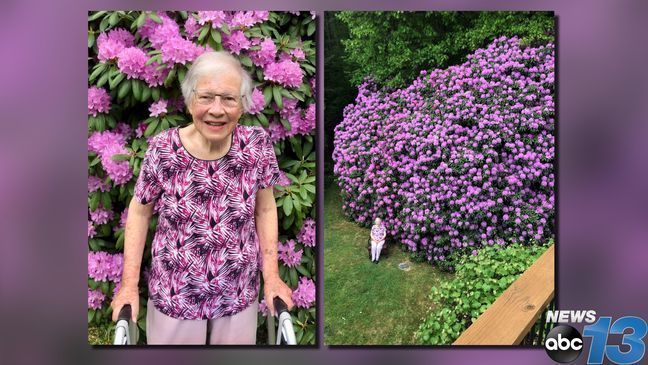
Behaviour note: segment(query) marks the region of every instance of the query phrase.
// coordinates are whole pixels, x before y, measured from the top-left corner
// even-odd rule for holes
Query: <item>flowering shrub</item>
[[[334,169],[343,197],[343,209],[350,218],[367,227],[374,217],[382,217],[392,238],[431,261],[451,269],[445,262],[450,254],[458,250],[469,251],[484,246],[503,245],[509,242],[543,242],[553,237],[554,223],[554,45],[521,48],[517,38],[497,38],[488,48],[476,50],[465,63],[442,70],[425,71],[408,87],[395,90],[379,90],[370,80],[361,85],[355,103],[345,108],[343,121],[335,128]]]
[[[547,245],[522,246],[516,243],[505,247],[499,246],[487,247],[470,255],[462,257],[455,275],[452,280],[445,282],[439,287],[432,288],[429,298],[436,307],[429,313],[415,334],[418,343],[430,345],[450,345],[534,262],[553,243],[552,239]]]
[[[225,50],[236,56],[253,78],[255,85],[250,113],[241,117],[240,124],[263,126],[272,138],[282,174],[281,183],[274,188],[278,206],[280,243],[280,275],[294,291],[296,334],[300,344],[313,344],[315,340],[315,275],[314,242],[315,157],[314,150],[315,106],[315,21],[312,13],[252,11],[149,12],[132,11],[100,11],[90,13],[88,37],[89,56],[88,115],[88,284],[88,323],[103,326],[110,323],[110,301],[119,288],[123,263],[124,228],[128,207],[150,137],[165,129],[191,122],[180,92],[180,84],[192,62],[207,50]],[[143,332],[145,326],[146,280],[150,258],[150,246],[157,222],[154,217],[150,223],[140,286],[142,296],[138,325]],[[266,318],[259,316],[259,338],[264,338]]]

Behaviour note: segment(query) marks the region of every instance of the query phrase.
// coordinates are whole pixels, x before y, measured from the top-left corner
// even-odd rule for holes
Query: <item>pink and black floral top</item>
[[[371,238],[375,240],[382,240],[383,236],[386,232],[386,230],[385,226],[381,224],[382,225],[373,225],[371,229]]]
[[[150,298],[158,310],[171,317],[181,319],[210,319],[233,315],[245,309],[258,298],[259,284],[259,246],[254,217],[257,190],[273,186],[279,178],[279,171],[272,144],[266,132],[260,127],[237,126],[232,135],[231,147],[226,155],[216,160],[202,160],[194,157],[182,146],[178,128],[167,129],[151,139],[135,188],[135,197],[142,205],[154,202],[159,215],[156,232],[152,244],[152,264],[148,284]]]

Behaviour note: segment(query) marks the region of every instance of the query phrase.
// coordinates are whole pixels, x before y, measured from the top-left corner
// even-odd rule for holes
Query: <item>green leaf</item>
[[[94,44],[95,40],[95,36],[93,31],[91,30],[89,30],[88,33],[88,48],[91,48]]]
[[[141,101],[144,102],[145,102],[149,99],[151,95],[151,91],[150,87],[147,86],[149,85],[142,85]]]
[[[210,31],[211,38],[213,39],[215,43],[220,45],[222,41],[220,31],[219,33],[216,29],[212,28]]]
[[[187,69],[183,67],[179,67],[177,71],[178,79],[178,80],[180,83],[183,82],[184,79],[187,71]]]
[[[112,200],[111,202],[110,194],[107,192],[103,193],[101,193],[101,203],[104,208],[109,210],[112,209]]]
[[[138,17],[135,22],[136,26],[136,28],[140,28],[144,23],[146,18],[146,13],[142,11]]]
[[[107,11],[98,11],[89,16],[88,21],[93,21],[97,19],[107,13]]]
[[[202,28],[198,38],[198,41],[202,43],[202,42],[210,30],[211,26],[211,24],[210,23],[206,23]]]
[[[99,79],[97,82],[97,87],[102,87],[108,80],[108,72],[104,73],[103,74]]]
[[[308,277],[306,278],[311,278],[311,274],[310,273],[304,266],[300,264],[296,268],[299,273],[303,276]]]
[[[307,36],[312,36],[316,29],[316,25],[315,21],[313,21],[309,23],[307,29]]]
[[[135,99],[141,101],[142,91],[142,85],[140,80],[136,80],[134,79],[132,80],[131,81],[131,86]]]
[[[89,309],[88,312],[88,323],[91,323],[93,319],[95,316],[95,310],[93,309]]]
[[[104,17],[100,23],[99,28],[100,32],[103,32],[108,28],[109,24],[109,17],[107,16],[105,17]]]
[[[158,101],[160,98],[160,89],[157,87],[151,89],[151,95],[154,101]]]
[[[240,62],[245,66],[250,68],[254,66],[253,65],[252,61],[249,57],[245,55],[241,55],[239,58]]]
[[[159,24],[161,24],[163,23],[159,16],[153,12],[151,12],[147,14],[153,21]]]
[[[283,210],[286,216],[290,216],[292,212],[293,206],[293,202],[290,196],[286,196],[283,205]]]
[[[147,127],[144,133],[145,138],[146,137],[150,137],[152,135],[153,135],[157,128],[159,123],[159,119],[156,119],[150,123]]]
[[[266,116],[262,113],[259,113],[255,115],[263,127],[267,128],[269,126],[269,122]]]
[[[273,97],[273,98],[276,104],[279,109],[283,109],[283,106],[281,93],[282,87],[275,85],[272,87]]]
[[[94,81],[100,74],[104,71],[106,64],[100,63],[96,65],[92,73],[90,74],[89,79],[90,82]]]
[[[293,267],[292,266],[289,270],[290,279],[291,283],[291,287],[296,287],[298,284],[299,283],[296,269]]]
[[[227,24],[223,23],[220,28],[225,34],[230,35],[231,33],[229,28]]]
[[[169,87],[173,81],[175,77],[176,73],[176,69],[175,67],[171,69],[164,82],[164,86]]]
[[[109,17],[109,23],[111,27],[114,27],[119,21],[119,15],[117,12],[113,12]]]
[[[125,75],[121,73],[117,73],[115,77],[110,80],[109,81],[109,85],[111,90],[114,90],[120,83],[125,77]]]
[[[269,106],[273,96],[273,86],[268,86],[264,88],[263,93],[264,97],[265,105],[267,108]]]
[[[111,160],[116,161],[125,161],[130,159],[131,157],[130,155],[126,154],[114,154],[111,158]]]
[[[91,192],[90,195],[89,207],[91,211],[95,211],[97,209],[100,199],[99,193],[97,192]]]
[[[130,92],[131,88],[131,80],[124,80],[126,81],[122,82],[120,87],[118,91],[118,99],[122,99],[126,97],[126,95]]]

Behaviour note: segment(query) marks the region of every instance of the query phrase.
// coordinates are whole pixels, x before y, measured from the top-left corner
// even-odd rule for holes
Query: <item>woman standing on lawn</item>
[[[379,257],[383,246],[385,242],[386,234],[386,229],[382,222],[380,218],[376,218],[373,226],[372,226],[370,235],[371,237],[371,260],[377,264],[379,261]]]
[[[155,344],[256,344],[259,279],[259,268],[263,273],[265,298],[270,313],[274,313],[273,298],[278,296],[292,308],[291,289],[279,278],[277,256],[278,220],[272,188],[279,178],[277,162],[270,139],[261,127],[238,126],[239,117],[251,106],[252,80],[234,57],[224,52],[207,52],[196,59],[181,83],[182,93],[193,122],[187,126],[168,129],[149,140],[149,144],[129,207],[124,245],[124,268],[120,290],[111,304],[114,321],[123,305],[130,304],[133,310],[132,317],[136,321],[139,307],[138,281],[149,221],[154,211],[160,214],[152,246],[152,264],[148,282],[149,296],[147,307],[147,343]]]

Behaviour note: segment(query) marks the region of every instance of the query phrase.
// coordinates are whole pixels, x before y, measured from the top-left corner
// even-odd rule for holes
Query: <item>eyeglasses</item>
[[[226,94],[220,94],[208,92],[204,92],[193,90],[195,94],[195,99],[198,104],[207,106],[210,105],[218,98],[220,103],[223,107],[230,108],[238,107],[240,100],[240,96],[236,95]]]

